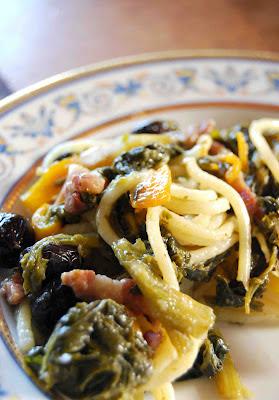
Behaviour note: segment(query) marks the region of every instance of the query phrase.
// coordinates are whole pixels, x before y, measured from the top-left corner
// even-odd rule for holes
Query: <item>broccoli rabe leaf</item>
[[[192,368],[183,376],[182,376],[181,380],[196,378],[203,376],[210,378],[216,375],[223,367],[223,362],[227,353],[228,353],[229,349],[223,338],[219,334],[213,330],[210,330],[207,338],[204,343],[201,347],[197,357]]]
[[[135,244],[132,244],[125,239],[121,239],[111,245],[115,254],[121,264],[135,281],[142,293],[148,303],[148,308],[150,316],[161,321],[166,328],[174,329],[184,334],[188,334],[197,337],[205,333],[212,325],[214,321],[214,314],[211,308],[207,307],[181,292],[171,288],[168,284],[164,283],[160,276],[153,272],[149,262],[150,255],[146,256],[146,252],[144,244],[141,240],[137,240]]]
[[[182,248],[175,239],[170,233],[163,233],[163,237],[170,257],[172,261],[176,264],[177,268],[177,275],[179,282],[184,278],[186,278],[192,281],[201,282],[208,282],[217,266],[226,258],[227,252],[225,252],[213,258],[206,261],[206,263],[193,265],[190,262],[191,257],[189,252]]]
[[[23,285],[25,293],[35,293],[39,291],[46,276],[46,271],[49,259],[43,258],[43,250],[48,244],[61,245],[68,245],[77,246],[79,251],[80,255],[85,255],[88,248],[96,247],[98,244],[98,238],[95,236],[87,236],[78,234],[76,235],[71,235],[59,234],[57,235],[51,236],[44,238],[37,242],[31,247],[28,250],[23,256],[20,261],[23,272],[23,277],[24,281]]]
[[[25,359],[26,364],[31,368],[34,373],[38,376],[42,365],[44,355],[45,355],[44,347],[42,346],[35,346],[26,354]]]
[[[278,213],[270,213],[266,215],[265,215],[261,221],[260,224],[264,232],[267,236],[269,243],[274,245],[279,246],[279,217]]]
[[[279,199],[271,196],[264,196],[258,198],[259,203],[262,207],[265,213],[278,213],[279,211]]]
[[[187,271],[187,278],[194,281],[201,282],[208,282],[211,278],[214,272],[218,265],[222,263],[225,259],[228,253],[227,251],[208,260],[203,264],[199,264],[192,266],[192,268]]]
[[[119,232],[119,237],[125,237],[129,240],[133,241],[140,237],[143,239],[147,239],[146,229],[145,224],[145,211],[142,212],[143,217],[140,216],[140,213],[135,213],[135,209],[132,207],[129,194],[126,193],[117,200],[114,208],[111,215],[111,222]]]
[[[251,302],[251,308],[258,309],[262,307],[261,303],[257,302],[257,298],[261,297],[266,287],[267,282],[266,278],[260,281],[259,278],[252,278],[251,281],[259,283],[255,290],[248,298],[247,293],[241,281],[233,280],[229,280],[219,274],[216,278],[217,281],[216,286],[216,291],[215,304],[220,307],[228,307],[239,308],[244,306],[245,302],[250,305]],[[249,302],[247,303],[246,299],[249,299]],[[247,311],[249,306],[246,306]]]
[[[234,280],[229,280],[223,276],[219,275],[216,278],[216,299],[215,301],[217,306],[224,307],[242,307],[244,304],[244,299],[246,292],[245,288],[241,282]]]
[[[209,155],[207,156],[201,157],[198,159],[198,163],[201,169],[202,169],[207,172],[216,176],[221,179],[223,179],[227,170],[228,170],[229,166],[228,164],[222,161],[216,156],[213,156]]]
[[[274,245],[272,252],[267,268],[258,276],[252,277],[249,282],[249,286],[247,292],[245,296],[245,307],[246,313],[250,313],[250,304],[252,301],[254,297],[260,297],[265,289],[267,285],[269,279],[269,275],[271,271],[272,271],[277,267],[278,261],[277,262],[278,248]]]
[[[227,130],[213,130],[212,135],[214,139],[219,141],[223,144],[234,153],[238,155],[237,133],[241,131],[243,135],[247,144],[248,144],[248,149],[249,159],[251,160],[252,156],[255,151],[255,147],[250,139],[249,132],[248,128],[240,125],[236,125],[231,128]]]
[[[190,253],[181,248],[178,244],[174,237],[169,233],[163,231],[163,235],[162,236],[168,252],[171,259],[175,264],[177,268],[176,267],[176,272],[177,278],[179,282],[187,275],[187,270],[189,266],[190,258]]]
[[[260,220],[259,225],[265,234],[270,244],[273,245],[279,246],[279,200],[270,196],[260,197],[260,202],[265,212],[264,217]]]
[[[245,288],[242,282],[236,280],[236,270],[233,268],[238,266],[230,262],[231,267],[230,270],[223,268],[223,275],[217,275],[216,280],[216,292],[215,305],[222,307],[233,307],[237,308],[242,307],[246,302],[246,310],[247,308],[247,297],[248,293]],[[259,283],[256,289],[249,298],[249,303],[255,309],[260,307],[261,305],[257,300],[263,293],[266,287],[267,280],[261,278],[267,269],[267,265],[265,257],[261,249],[261,247],[257,239],[253,236],[252,241],[252,252],[250,272],[250,279],[249,288],[251,282],[255,282]]]
[[[178,146],[173,144],[166,145],[155,143],[144,146],[136,147],[122,154],[114,160],[114,169],[118,174],[123,175],[131,173],[133,171],[141,171],[139,170],[154,168],[158,166],[163,164],[167,164],[171,159],[183,153],[183,149]]]
[[[80,399],[111,400],[121,399],[123,395],[128,394],[132,397],[133,392],[140,386],[147,382],[152,371],[151,356],[149,348],[140,331],[136,330],[134,326],[134,319],[128,316],[125,307],[118,304],[111,300],[103,300],[90,303],[79,303],[60,319],[44,348],[31,350],[26,358],[26,362],[36,373],[41,363],[38,375],[46,384],[49,389],[53,388],[72,398]]]
[[[64,204],[60,204],[58,205],[52,205],[49,207],[49,211],[50,217],[57,216],[60,220],[61,221],[66,224],[72,224],[80,222],[81,218],[81,216],[79,215],[72,214],[66,211],[65,209],[65,205]]]

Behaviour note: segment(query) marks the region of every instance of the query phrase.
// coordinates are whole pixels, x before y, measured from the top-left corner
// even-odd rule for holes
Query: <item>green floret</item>
[[[43,349],[34,348],[26,357],[26,362],[46,385],[50,389],[55,389],[71,398],[86,400],[92,399],[97,400],[112,400],[121,399],[125,396],[132,398],[133,392],[147,381],[152,371],[151,356],[149,348],[140,331],[134,329],[134,319],[128,315],[125,307],[111,300],[102,300],[89,303],[79,303],[60,319],[48,341]]]

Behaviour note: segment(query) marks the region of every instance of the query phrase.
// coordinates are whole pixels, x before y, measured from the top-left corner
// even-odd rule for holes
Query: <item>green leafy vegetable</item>
[[[200,167],[201,168],[205,171],[218,177],[218,178],[223,179],[229,167],[229,165],[228,164],[224,162],[219,160],[220,159],[216,156],[212,156],[208,155],[208,156],[201,157],[197,160]]]
[[[248,185],[254,193],[255,193],[259,196],[264,196],[269,195],[278,197],[279,193],[278,184],[274,181],[273,177],[268,168],[264,165],[256,165],[251,159],[249,162],[249,174],[245,176],[245,180]]]
[[[271,196],[262,196],[264,197],[259,197],[258,200],[263,209],[264,209],[265,213],[278,213],[279,211],[279,199]]]
[[[228,253],[227,251],[208,260],[203,264],[198,264],[191,267],[187,273],[187,278],[194,281],[201,282],[208,282],[211,278],[214,272],[218,265],[222,263],[226,258],[226,257]]]
[[[241,281],[231,280],[231,281],[223,276],[219,275],[216,278],[216,299],[215,301],[217,306],[224,307],[242,307],[244,304],[244,299],[246,291]]]
[[[167,248],[167,250],[172,261],[174,262],[177,267],[176,272],[179,283],[182,279],[187,276],[187,271],[189,267],[190,257],[190,253],[181,248],[173,236],[169,233],[165,231],[165,233],[163,230],[163,239]]]
[[[181,380],[196,378],[203,376],[210,378],[216,375],[223,367],[223,363],[227,353],[229,352],[229,349],[223,338],[214,330],[210,330],[207,338],[204,343],[201,347],[193,366],[186,374],[182,376]]]
[[[134,328],[134,319],[128,316],[125,307],[118,304],[111,300],[103,300],[90,303],[79,303],[60,319],[44,348],[43,355],[41,349],[33,350],[26,356],[26,362],[36,372],[40,363],[38,377],[46,383],[48,388],[53,388],[72,398],[87,400],[91,399],[98,400],[117,400],[128,394],[132,398],[133,392],[140,386],[146,383],[152,371],[149,348],[141,333]]]
[[[160,276],[153,272],[148,260],[153,257],[146,255],[146,250],[144,244],[141,240],[137,240],[135,244],[132,244],[125,239],[121,239],[113,243],[112,247],[120,263],[134,279],[142,293],[148,302],[150,315],[154,318],[160,320],[167,328],[174,329],[182,333],[197,336],[201,335],[211,327],[214,321],[214,315],[212,309],[199,303],[188,296],[170,287],[164,283]]]
[[[249,282],[249,287],[245,296],[245,307],[246,313],[250,313],[250,304],[252,301],[254,297],[258,297],[262,295],[263,292],[266,287],[269,277],[269,273],[275,269],[278,263],[277,258],[278,252],[278,248],[274,246],[273,249],[272,254],[270,258],[269,263],[266,269],[258,276],[251,278]]]
[[[45,356],[44,347],[42,346],[35,346],[26,354],[25,359],[26,364],[29,366],[36,375],[39,375],[43,360],[44,354]]]
[[[238,151],[237,138],[236,136],[238,132],[242,132],[244,136],[245,140],[248,145],[248,148],[249,160],[251,160],[254,153],[256,149],[250,139],[249,132],[248,128],[244,126],[238,125],[234,125],[231,129],[225,130],[215,130],[211,133],[214,139],[219,141],[223,144],[230,150],[237,155],[238,155]]]
[[[176,264],[177,268],[177,274],[179,282],[181,281],[183,277],[188,279],[192,281],[201,282],[208,282],[217,266],[226,259],[227,251],[211,259],[207,260],[205,264],[191,265],[190,260],[190,253],[184,250],[170,233],[164,233],[163,235],[166,246],[170,257],[172,261]]]
[[[268,239],[271,244],[279,245],[279,199],[271,196],[266,196],[258,198],[261,205],[265,213],[264,217],[262,219],[259,223],[260,226],[263,230]]]
[[[183,149],[177,145],[171,144],[167,145],[163,145],[158,143],[148,145],[144,146],[136,147],[122,154],[114,160],[114,169],[117,173],[122,175],[131,173],[133,171],[139,171],[143,169],[147,169],[154,168],[160,165],[168,163],[170,159],[175,157],[183,153]]]
[[[253,278],[259,276],[266,268],[267,264],[265,256],[262,251],[261,247],[256,237],[252,237],[252,243],[251,247],[252,251],[251,264],[251,268],[250,277]]]
[[[277,212],[270,212],[264,216],[260,222],[260,226],[264,232],[267,238],[269,243],[273,245],[279,246],[279,213]]]
[[[216,292],[215,305],[222,307],[234,307],[236,308],[243,307],[245,303],[247,311],[247,297],[248,293],[242,283],[242,282],[236,280],[237,263],[234,263],[238,260],[235,257],[237,253],[231,252],[232,257],[229,263],[231,269],[223,268],[222,273],[224,275],[217,275],[216,280]],[[256,300],[262,296],[264,290],[265,290],[267,281],[261,278],[267,269],[266,260],[259,243],[257,239],[253,236],[251,248],[252,247],[250,282],[261,282],[253,293],[249,301],[254,309],[261,307],[261,304]]]
[[[135,215],[135,209],[131,206],[130,197],[128,193],[124,193],[117,201],[111,215],[111,223],[118,229],[120,237],[125,237],[129,240],[133,241],[140,237],[146,239],[147,237],[145,225],[145,212],[143,220],[139,224],[139,214]]]
[[[82,216],[78,215],[71,214],[65,210],[65,208],[64,204],[59,204],[61,205],[51,205],[49,208],[49,214],[50,218],[56,216],[64,223],[67,224],[71,224],[80,222]]]
[[[47,259],[43,258],[42,253],[44,247],[50,244],[61,245],[69,245],[78,246],[78,248],[80,255],[85,255],[88,248],[97,247],[98,245],[98,238],[95,236],[89,236],[77,234],[78,235],[71,235],[60,234],[47,237],[35,243],[21,259],[20,263],[23,271],[22,275],[24,280],[23,287],[26,294],[30,293],[35,293],[40,290],[42,283],[45,278],[48,261]]]

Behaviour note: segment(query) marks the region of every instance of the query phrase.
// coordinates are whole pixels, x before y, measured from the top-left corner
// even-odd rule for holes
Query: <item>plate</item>
[[[69,138],[80,136],[111,137],[132,129],[152,119],[165,118],[175,119],[182,128],[188,124],[208,118],[214,118],[219,126],[226,127],[238,122],[246,123],[259,117],[279,117],[279,56],[268,54],[209,52],[184,52],[145,55],[86,67],[62,74],[10,96],[0,102],[0,180],[1,184],[0,203],[4,210],[22,210],[18,198],[34,176],[35,168],[41,158],[52,146]],[[279,326],[242,326],[224,325],[222,329],[231,348],[235,363],[245,384],[252,390],[255,399],[277,400],[279,389],[279,349],[278,344]],[[16,344],[16,333],[12,313],[1,298],[0,307],[0,399],[42,400],[46,397],[22,371],[20,356]],[[213,382],[202,379],[175,384],[177,399],[206,400],[218,399]]]

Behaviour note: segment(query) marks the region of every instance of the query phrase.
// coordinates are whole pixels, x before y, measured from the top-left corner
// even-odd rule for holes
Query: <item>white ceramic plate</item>
[[[5,210],[19,209],[18,197],[32,178],[34,171],[33,164],[55,144],[78,135],[110,136],[120,134],[154,118],[174,118],[182,127],[205,118],[215,118],[219,126],[226,127],[238,122],[244,123],[264,116],[279,117],[279,56],[267,54],[226,54],[222,52],[177,52],[143,56],[112,62],[65,73],[13,95],[0,102],[0,202]],[[279,348],[278,344],[279,326],[238,326],[228,325],[223,327],[223,331],[230,345],[235,363],[245,383],[252,391],[256,400],[276,400],[279,396]],[[1,299],[0,309],[0,399],[38,400],[46,398],[22,371],[16,348],[16,338],[14,321],[10,310]],[[204,379],[176,384],[177,400],[207,400],[218,399],[213,383]]]

